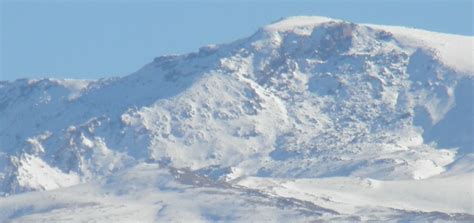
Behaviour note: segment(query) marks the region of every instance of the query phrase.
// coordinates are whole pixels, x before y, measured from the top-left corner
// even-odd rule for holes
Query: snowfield
[[[0,222],[270,222],[355,221],[474,221],[474,110],[474,37],[437,33],[409,28],[354,23],[322,17],[302,17],[286,18],[262,28],[249,37],[226,44],[205,46],[193,53],[159,57],[136,72],[125,77],[95,80],[22,79],[0,83]]]

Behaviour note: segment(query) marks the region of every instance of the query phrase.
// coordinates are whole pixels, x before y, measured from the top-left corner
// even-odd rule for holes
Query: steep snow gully
[[[195,53],[159,57],[136,72],[125,77],[95,80],[22,79],[0,84],[0,222],[65,222],[98,221],[102,222],[205,221],[305,221],[322,220],[359,221],[374,220],[455,221],[474,221],[473,169],[474,37],[437,33],[409,28],[354,23],[322,17],[290,17],[261,28],[252,36],[226,44],[205,46]]]

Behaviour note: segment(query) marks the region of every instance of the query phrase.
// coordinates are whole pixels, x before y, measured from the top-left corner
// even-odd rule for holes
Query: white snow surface
[[[270,191],[278,196],[287,197],[310,201],[317,205],[335,210],[347,214],[354,214],[367,211],[366,209],[376,206],[380,208],[390,208],[411,211],[416,211],[433,212],[437,211],[447,213],[463,213],[474,214],[474,210],[472,205],[474,198],[473,192],[469,192],[472,188],[473,184],[472,180],[473,174],[465,174],[447,178],[437,178],[414,181],[401,180],[397,181],[381,181],[368,178],[360,178],[342,177],[311,179],[284,179],[256,178],[252,177],[241,180],[238,184],[246,187],[266,191]]]
[[[474,67],[473,63],[474,59],[474,39],[470,36],[466,36],[432,32],[418,29],[403,27],[391,26],[369,25],[368,26],[388,31],[394,34],[397,39],[402,43],[410,47],[419,47],[433,50],[442,62],[461,73],[467,75],[474,75]]]
[[[0,82],[0,196],[0,222],[161,222],[165,221],[228,222],[389,221],[474,221],[473,175],[474,101],[473,37],[437,33],[411,28],[352,23],[324,17],[288,17],[264,27],[251,36],[228,44],[206,46],[191,54],[159,57],[136,72],[125,77],[95,80],[20,79],[12,82]]]

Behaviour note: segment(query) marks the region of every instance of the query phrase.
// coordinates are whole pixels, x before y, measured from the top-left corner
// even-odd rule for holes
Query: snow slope
[[[104,221],[109,222],[140,222],[163,221],[167,222],[172,220],[202,222],[219,220],[230,221],[288,221],[292,219],[299,219],[305,221],[322,217],[339,218],[334,212],[317,206],[294,199],[276,198],[255,191],[233,187],[225,182],[217,183],[194,174],[186,170],[174,169],[168,170],[156,164],[140,164],[127,171],[118,173],[114,176],[105,180],[59,190],[55,190],[47,193],[39,192],[18,195],[4,198],[4,202],[0,203],[0,221],[15,219],[11,222],[35,222],[39,221],[56,222]],[[25,208],[12,209],[12,205]]]
[[[237,184],[250,188],[268,191],[278,196],[306,200],[323,207],[337,210],[341,213],[350,214],[356,214],[362,212],[370,212],[367,210],[375,206],[381,209],[388,208],[412,211],[454,213],[461,213],[474,214],[473,204],[474,198],[472,191],[473,184],[472,179],[472,174],[467,174],[446,178],[439,178],[414,181],[407,180],[393,181],[382,181],[366,178],[352,178],[344,177],[309,179],[279,179],[257,178],[251,177],[242,180]]]
[[[322,17],[290,17],[261,28],[252,36],[226,44],[205,46],[195,53],[159,57],[136,72],[124,77],[91,81],[42,79],[0,82],[0,195],[0,220],[26,222],[41,219],[48,221],[125,221],[133,219],[144,222],[185,218],[206,221],[241,221],[256,220],[255,213],[265,213],[264,221],[282,221],[286,219],[313,220],[433,220],[468,220],[473,218],[472,160],[474,115],[473,37],[436,33],[408,28],[353,23]],[[207,182],[181,181],[179,170]],[[151,184],[147,179],[171,185]],[[184,202],[191,197],[197,197],[197,202]],[[228,206],[229,213],[216,211]],[[259,208],[248,210],[249,203]],[[407,199],[401,199],[398,194],[405,194]],[[117,208],[117,201],[125,204]]]

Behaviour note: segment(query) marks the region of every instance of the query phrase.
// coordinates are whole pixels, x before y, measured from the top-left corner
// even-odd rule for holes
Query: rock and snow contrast
[[[354,23],[322,17],[289,17],[262,28],[250,37],[226,44],[206,46],[191,54],[158,57],[133,74],[118,78],[93,80],[24,79],[0,83],[0,222],[226,222],[395,221],[474,221],[474,119],[474,37],[444,34],[409,28]]]

